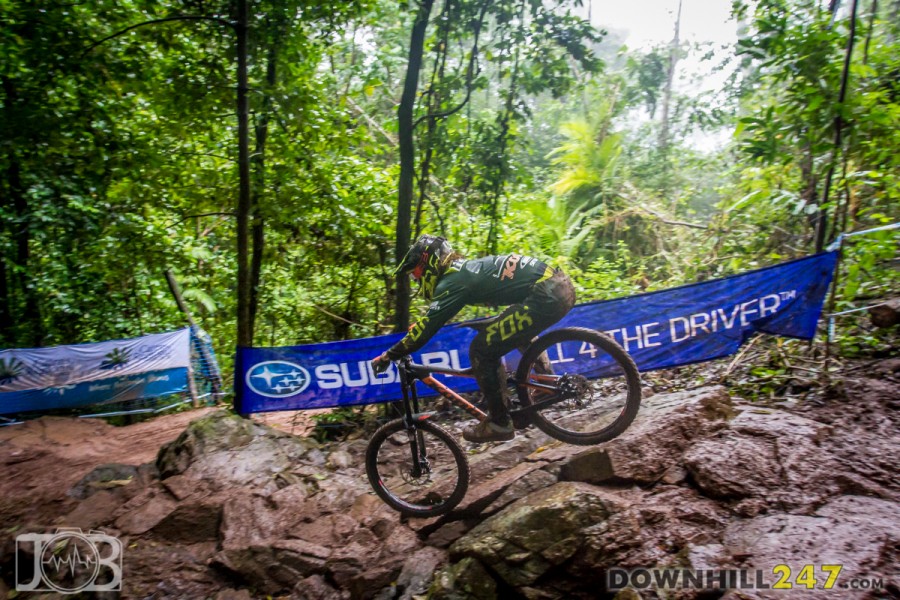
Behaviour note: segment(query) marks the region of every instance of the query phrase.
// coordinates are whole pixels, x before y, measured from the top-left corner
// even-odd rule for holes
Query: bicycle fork
[[[410,378],[407,368],[399,368],[399,372],[405,413],[404,418],[405,427],[409,438],[409,445],[411,453],[411,462],[410,477],[417,479],[430,472],[430,465],[428,461],[423,435],[416,426],[416,417],[419,413],[419,405],[417,393],[415,389],[415,378]]]

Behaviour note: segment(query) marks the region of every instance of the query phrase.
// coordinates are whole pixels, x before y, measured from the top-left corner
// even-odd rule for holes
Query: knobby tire
[[[390,441],[393,435],[409,431],[403,418],[388,422],[376,431],[368,444],[366,454],[366,470],[369,481],[376,494],[389,506],[406,516],[425,518],[438,516],[447,513],[461,502],[467,491],[470,473],[466,455],[459,443],[443,428],[426,420],[416,422],[414,426],[417,433],[416,437],[419,444],[426,443],[426,454],[434,459],[447,457],[447,451],[452,457],[452,464],[435,465],[436,468],[450,468],[449,473],[434,473],[437,477],[431,490],[419,490],[425,497],[415,500],[410,500],[400,497],[397,490],[405,487],[398,479],[400,469],[408,469],[412,462],[411,441],[407,438],[402,446]],[[455,482],[447,480],[447,475],[457,478]],[[406,489],[412,489],[416,487],[406,482]],[[441,502],[435,503],[434,496],[440,496]]]
[[[516,379],[520,382],[525,382],[534,369],[540,374],[539,360],[542,354],[557,345],[573,342],[592,345],[599,352],[605,353],[617,366],[620,371],[621,381],[619,385],[624,386],[622,407],[615,409],[620,413],[613,420],[598,430],[585,432],[574,431],[560,424],[558,415],[553,415],[551,410],[538,411],[531,414],[531,421],[541,430],[553,438],[574,445],[592,445],[611,440],[625,431],[635,418],[639,410],[641,399],[640,374],[634,362],[624,349],[608,335],[591,329],[571,327],[552,331],[538,338],[526,351],[516,372]],[[538,402],[532,398],[533,393],[529,387],[520,384],[517,388],[517,395],[523,408]],[[589,403],[582,411],[591,410]],[[574,374],[578,375],[577,369]]]

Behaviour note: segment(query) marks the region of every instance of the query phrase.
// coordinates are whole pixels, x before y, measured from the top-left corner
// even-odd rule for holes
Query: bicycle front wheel
[[[464,498],[469,480],[469,468],[466,456],[458,442],[444,429],[426,420],[417,422],[409,428],[402,418],[387,423],[377,430],[368,444],[366,455],[366,470],[369,481],[377,495],[388,505],[406,516],[419,517],[434,517],[450,511]]]
[[[636,416],[641,402],[640,375],[631,357],[611,337],[595,330],[571,327],[552,331],[538,338],[525,352],[517,370],[517,394],[523,409],[537,427],[552,437],[567,443],[579,445],[597,444],[617,437],[630,425]]]

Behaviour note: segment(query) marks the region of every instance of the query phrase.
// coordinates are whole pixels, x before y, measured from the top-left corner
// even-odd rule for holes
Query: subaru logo
[[[267,361],[255,365],[247,372],[246,383],[256,394],[271,398],[282,398],[292,396],[301,393],[309,386],[311,379],[309,372],[303,367],[294,363],[285,361]]]

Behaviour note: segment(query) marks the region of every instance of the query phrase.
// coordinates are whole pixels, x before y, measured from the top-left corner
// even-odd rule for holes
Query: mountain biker
[[[426,315],[413,325],[406,336],[371,362],[375,373],[386,371],[390,363],[421,348],[445,323],[467,305],[507,306],[488,327],[478,333],[469,348],[469,356],[476,380],[485,398],[489,419],[463,432],[463,438],[472,442],[505,441],[513,439],[514,431],[505,394],[506,373],[502,365],[502,357],[514,349],[524,347],[539,333],[564,317],[575,304],[575,291],[570,278],[560,270],[551,268],[536,258],[514,254],[491,256],[470,260],[455,252],[446,238],[422,234],[411,247],[395,273],[411,273],[426,298],[432,300]]]

